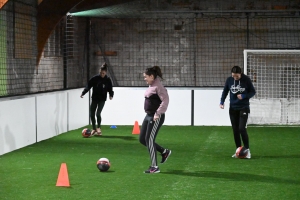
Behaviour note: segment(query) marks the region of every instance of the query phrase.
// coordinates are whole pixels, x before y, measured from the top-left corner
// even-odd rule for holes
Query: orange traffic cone
[[[136,120],[133,128],[132,134],[140,134],[140,129],[138,124],[138,120],[137,122]]]
[[[58,177],[56,185],[57,186],[69,187],[70,185],[68,175],[67,167],[66,163],[62,163],[60,169],[58,176]]]

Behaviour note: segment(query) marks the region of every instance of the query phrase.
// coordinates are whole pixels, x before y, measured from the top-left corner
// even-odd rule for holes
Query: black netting
[[[300,49],[300,24],[299,11],[292,10],[298,6],[294,2],[276,9],[272,2],[252,3],[247,3],[240,1],[216,1],[194,2],[164,1],[160,3],[148,1],[139,1],[102,8],[78,14],[68,14],[60,21],[52,32],[45,45],[44,50],[40,58],[38,57],[37,40],[37,0],[14,0],[6,3],[0,10],[0,97],[57,90],[83,87],[91,76],[97,73],[99,68],[103,62],[107,62],[109,66],[109,74],[112,78],[115,86],[145,86],[142,75],[144,69],[156,65],[162,68],[165,86],[192,87],[218,87],[223,86],[225,79],[230,73],[230,69],[234,64],[243,67],[243,49]],[[284,11],[288,8],[292,11]]]
[[[0,58],[1,56],[0,65],[0,95],[3,96],[32,93],[32,81],[36,67],[36,55],[37,51],[36,42],[36,10],[34,6],[15,1],[10,1],[0,11],[0,26],[1,31],[0,40]]]
[[[112,19],[92,19],[92,26],[91,57],[92,71],[96,73],[101,63],[105,61],[108,62],[112,70],[115,84],[119,86],[143,86],[144,82],[142,76],[144,69],[155,65],[160,66],[163,70],[165,81],[165,85],[170,86],[214,87],[223,86],[225,80],[229,73],[232,66],[237,65],[243,67],[243,50],[251,48],[269,49],[272,48],[298,48],[299,40],[300,22],[299,18],[290,18],[241,15],[234,17],[209,14],[200,16],[196,15],[193,16],[189,15],[179,17],[175,15],[171,18]],[[115,52],[111,56],[109,52]]]

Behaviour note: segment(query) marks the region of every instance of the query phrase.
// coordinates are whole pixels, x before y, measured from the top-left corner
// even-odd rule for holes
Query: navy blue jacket
[[[99,73],[98,75],[96,75],[89,80],[88,83],[84,89],[82,93],[82,95],[84,95],[92,88],[93,88],[92,99],[96,101],[106,101],[107,97],[107,92],[109,92],[110,97],[113,97],[114,94],[111,79],[107,76],[106,76],[103,78],[102,78]]]
[[[221,105],[223,105],[228,94],[229,91],[230,93],[230,108],[238,110],[241,109],[245,108],[249,108],[249,99],[254,96],[256,92],[252,82],[249,77],[244,74],[241,74],[241,76],[240,80],[236,80],[235,81],[233,77],[228,77],[225,83],[220,102]],[[238,93],[242,95],[242,99],[241,100],[237,98]]]

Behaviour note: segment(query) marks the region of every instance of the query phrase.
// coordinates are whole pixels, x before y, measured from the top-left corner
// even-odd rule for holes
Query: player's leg
[[[243,143],[245,148],[249,149],[249,139],[247,131],[247,123],[249,111],[249,109],[244,109],[240,111],[239,124],[239,131],[241,135]]]
[[[153,122],[153,116],[147,115],[144,120],[142,124],[141,131],[140,130],[139,140],[142,145],[147,146],[147,142],[145,141],[149,141],[150,136],[153,128],[154,123]],[[159,151],[161,154],[165,152],[166,149],[165,149],[156,143],[154,141],[154,145],[157,151]],[[161,120],[161,124],[164,122],[164,115]],[[161,126],[161,125],[160,125],[157,130],[158,133],[158,131]]]
[[[236,153],[238,149],[241,145],[241,140],[239,130],[239,111],[231,109],[229,109],[229,114],[232,127],[234,138],[235,143],[236,147],[236,151],[235,152],[232,156],[234,158],[236,158]]]
[[[155,140],[157,131],[155,130],[159,129],[158,125],[160,124],[160,118],[155,121],[150,121],[149,125],[148,126],[146,138],[146,142],[147,146],[150,156],[151,166],[153,167],[157,167],[157,160],[156,149]]]
[[[154,143],[156,150],[157,151],[161,154],[162,158],[160,163],[165,163],[170,155],[171,155],[171,150],[165,148],[161,146],[155,142],[156,137],[160,128],[163,124],[165,119],[165,114],[162,114],[160,117],[160,121],[157,128],[156,128],[155,132]]]
[[[150,119],[148,115],[146,115],[143,121],[140,132],[139,137],[139,142],[145,146],[146,146],[146,137],[147,129],[149,121],[149,119]]]
[[[148,148],[148,152],[149,150],[148,146],[149,144],[149,138],[151,133],[151,129],[152,129],[154,123],[153,122],[153,115],[151,115],[147,114],[143,121],[139,137],[139,142]],[[152,166],[150,166],[148,170],[144,171],[144,173],[158,173],[159,171],[160,170]]]
[[[243,143],[245,148],[248,149],[248,153],[246,157],[248,159],[252,158],[251,157],[251,155],[249,147],[249,139],[247,131],[247,123],[250,111],[250,109],[245,109],[240,111],[240,118],[239,129],[242,139]]]
[[[92,123],[93,131],[92,129],[92,134],[93,136],[96,132],[96,123],[95,114],[97,106],[97,102],[93,100],[92,101],[92,102],[90,106],[90,118]]]
[[[229,109],[229,114],[231,123],[234,136],[234,139],[236,147],[237,148],[241,146],[241,141],[239,129],[240,112],[241,111],[237,110]]]
[[[97,118],[97,133],[98,135],[102,135],[101,130],[101,122],[102,120],[101,113],[105,104],[105,101],[101,101],[99,102],[98,102],[97,106],[97,110],[96,114]]]
[[[161,146],[155,142],[155,140],[159,130],[163,124],[165,119],[165,114],[161,114],[159,118],[156,120],[160,120],[158,121],[153,121],[155,122],[153,128],[152,126],[151,136],[149,137],[152,137],[152,141],[156,150],[155,152],[157,151],[161,153],[162,154],[166,149]],[[151,138],[150,139],[151,141]]]
[[[155,145],[155,141],[156,135],[159,129],[162,124],[161,117],[159,118],[155,121],[153,121],[154,114],[150,115],[148,115],[148,123],[145,136],[145,140],[148,151],[149,152],[151,165],[148,170],[145,171],[145,173],[158,173],[160,172],[158,166],[157,167],[157,162],[156,147],[161,148],[163,148],[156,144]]]

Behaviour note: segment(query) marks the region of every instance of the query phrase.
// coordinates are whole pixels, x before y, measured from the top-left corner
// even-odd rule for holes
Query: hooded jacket
[[[233,77],[228,77],[225,83],[222,94],[220,102],[221,105],[223,105],[228,94],[229,91],[230,93],[230,108],[236,110],[247,108],[249,108],[249,99],[253,97],[256,93],[255,89],[249,77],[242,73],[240,79],[235,81]],[[236,96],[241,93],[242,98],[241,100]]]
[[[88,83],[84,89],[82,93],[82,95],[84,95],[92,88],[93,88],[92,99],[96,101],[106,101],[107,99],[107,91],[109,94],[111,98],[112,96],[113,98],[114,94],[113,88],[111,80],[106,74],[104,78],[102,78],[99,73],[98,75],[96,75],[89,80]]]

